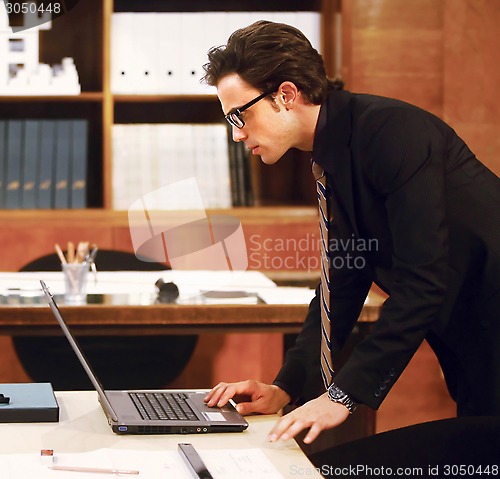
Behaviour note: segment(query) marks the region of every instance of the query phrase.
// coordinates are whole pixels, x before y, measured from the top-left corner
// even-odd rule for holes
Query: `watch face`
[[[348,409],[350,413],[353,413],[357,406],[357,404],[342,390],[333,384],[328,390],[328,396],[333,402],[337,402],[344,405]]]
[[[345,396],[345,393],[337,388],[333,387],[330,387],[329,392],[330,397],[334,399],[340,399]]]

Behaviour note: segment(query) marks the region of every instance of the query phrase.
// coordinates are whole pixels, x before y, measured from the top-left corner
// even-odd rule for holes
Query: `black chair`
[[[181,335],[132,336],[120,335],[118,336],[77,336],[77,340],[98,378],[106,389],[155,389],[165,387],[181,373],[192,355],[198,339],[197,335]],[[51,382],[55,390],[82,390],[94,389],[66,339],[62,336],[15,336],[12,341],[20,361],[29,377],[36,382]],[[132,253],[100,249],[95,260],[98,271],[158,271],[168,269],[164,264],[140,261]],[[56,254],[50,254],[39,258],[22,267],[20,271],[57,271],[61,269],[60,261]]]
[[[324,476],[371,478],[375,476],[434,477],[483,477],[499,476],[500,442],[500,417],[486,417],[463,417],[439,420],[410,426],[382,433],[340,445],[308,457]]]

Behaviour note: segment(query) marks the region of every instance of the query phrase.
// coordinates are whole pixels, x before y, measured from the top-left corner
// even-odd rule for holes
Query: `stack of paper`
[[[113,209],[118,210],[128,210],[131,204],[143,196],[160,188],[188,178],[195,177],[205,208],[231,208],[231,187],[229,165],[227,130],[224,124],[120,124],[113,126]],[[182,210],[196,208],[189,194],[170,197],[161,204],[151,205],[155,210]]]

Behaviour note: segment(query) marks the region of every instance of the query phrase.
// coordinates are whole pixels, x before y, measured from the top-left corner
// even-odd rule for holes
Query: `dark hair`
[[[302,94],[306,102],[314,104],[320,104],[326,99],[327,93],[330,89],[342,89],[343,82],[336,80],[331,80],[327,77],[322,57],[313,47],[301,31],[289,25],[261,20],[241,29],[237,30],[230,36],[226,45],[211,48],[208,53],[209,62],[204,65],[205,74],[202,80],[215,87],[223,77],[233,73],[239,75],[246,83],[263,92],[278,88],[283,81],[290,81],[294,83]]]

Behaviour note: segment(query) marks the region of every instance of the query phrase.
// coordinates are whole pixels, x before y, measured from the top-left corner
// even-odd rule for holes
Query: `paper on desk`
[[[285,304],[289,305],[296,304],[309,304],[315,294],[315,290],[305,287],[277,287],[273,288],[266,288],[257,291],[259,296],[266,304]]]
[[[58,453],[54,451],[55,461],[53,465],[135,470],[141,471],[139,476],[131,475],[120,475],[120,477],[139,477],[143,479],[173,478],[178,479],[193,479],[190,472],[177,451],[148,451],[105,449],[99,449],[95,451],[82,453]],[[218,449],[216,450],[198,450],[200,455],[215,479],[284,479],[261,449]],[[39,454],[8,454],[0,456],[0,478],[5,479],[24,479],[28,478],[45,479],[69,479],[79,477],[83,477],[83,473],[56,470],[52,470],[41,464]],[[109,479],[110,474],[91,473],[93,479]]]
[[[198,451],[207,467],[215,479],[227,479],[231,478],[246,479],[283,479],[283,477],[260,449],[247,449],[227,450],[212,450]]]
[[[130,271],[111,272],[107,271],[98,271],[96,282],[91,273],[88,279],[87,294],[156,294],[155,282],[161,278],[166,282],[174,281],[179,288],[181,297],[186,297],[208,289],[242,290],[253,293],[256,289],[274,288],[276,284],[262,273],[255,271],[242,271],[234,272],[216,271],[185,271],[166,270],[162,271],[146,271],[142,272]],[[4,295],[17,293],[22,294],[41,294],[40,279],[44,280],[53,294],[64,294],[64,280],[62,272],[0,272],[0,293]]]

